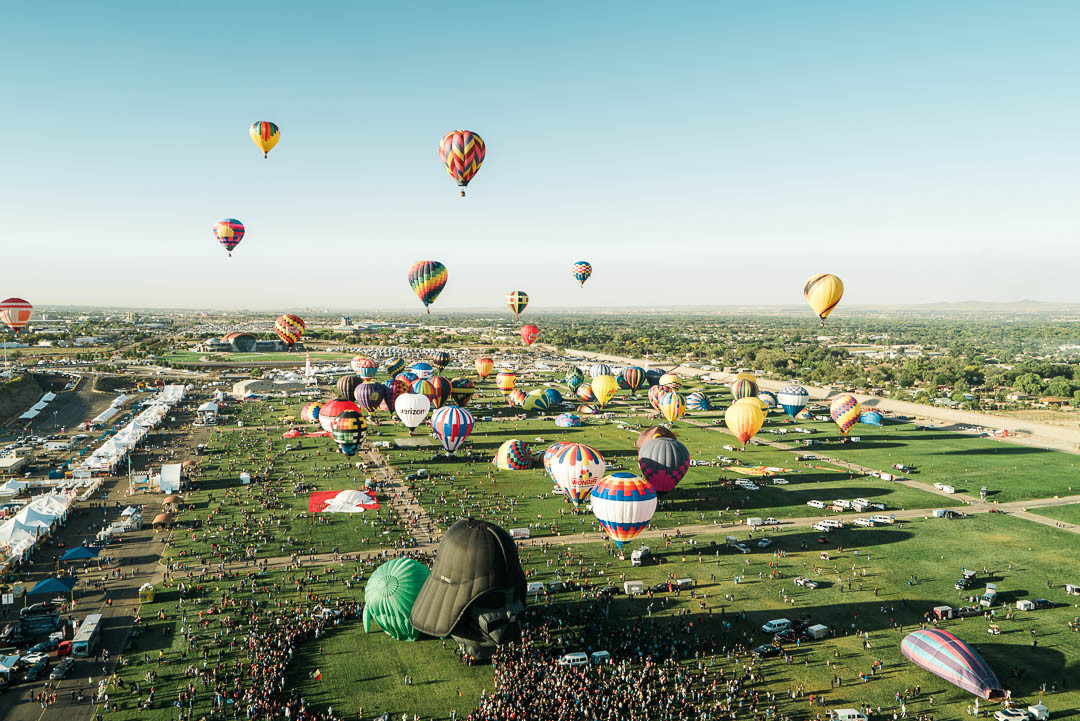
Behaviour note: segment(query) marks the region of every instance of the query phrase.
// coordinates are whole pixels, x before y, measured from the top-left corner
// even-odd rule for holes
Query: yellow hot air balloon
[[[841,280],[834,275],[828,273],[815,275],[807,281],[804,287],[804,296],[807,302],[821,320],[821,326],[825,326],[824,320],[832,311],[842,298],[844,288]]]
[[[612,399],[615,395],[618,389],[618,382],[613,375],[600,375],[593,378],[591,385],[594,394],[597,400],[598,405],[602,408],[606,406]]]
[[[267,157],[269,151],[275,147],[280,138],[280,132],[278,126],[272,122],[264,121],[258,121],[253,123],[250,129],[250,135],[252,140],[261,151],[264,152],[264,158]]]
[[[747,372],[741,372],[736,375],[734,380],[732,382],[736,382],[740,380],[748,380],[757,383],[755,375],[751,373]]]
[[[725,422],[730,432],[745,446],[749,441],[760,429],[765,419],[765,415],[761,407],[761,403],[755,398],[743,398],[730,405],[725,414]]]
[[[676,375],[672,373],[664,373],[659,380],[658,385],[676,390],[681,388],[681,379]]]

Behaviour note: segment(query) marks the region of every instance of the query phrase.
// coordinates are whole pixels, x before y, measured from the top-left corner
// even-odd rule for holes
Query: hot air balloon
[[[311,402],[302,407],[300,415],[301,420],[308,423],[317,423],[322,404],[318,402]]]
[[[446,404],[451,397],[452,391],[451,381],[445,377],[439,376],[435,376],[429,381],[433,389],[433,394],[431,399],[435,408],[440,408]]]
[[[385,386],[381,384],[372,382],[370,383],[361,383],[354,389],[353,394],[355,401],[359,407],[370,414],[380,407],[387,394]]]
[[[540,331],[538,327],[534,325],[525,325],[520,329],[519,333],[526,347],[527,346],[531,346],[538,338],[540,334]]]
[[[855,397],[849,394],[841,394],[834,399],[830,407],[830,416],[839,429],[842,436],[846,436],[858,420],[860,416],[860,405]]]
[[[780,405],[788,416],[794,419],[805,407],[809,399],[809,394],[806,389],[801,386],[792,384],[784,387],[780,390],[777,396]]]
[[[709,411],[712,407],[706,394],[700,391],[696,391],[686,396],[686,406],[688,410],[695,411]]]
[[[363,379],[367,380],[372,379],[376,376],[378,368],[378,364],[370,358],[358,356],[351,359],[350,366],[354,373]]]
[[[592,265],[586,261],[579,261],[574,264],[572,272],[574,279],[579,282],[580,286],[583,287],[584,282],[592,275]]]
[[[514,314],[516,320],[519,315],[527,306],[529,301],[528,295],[523,291],[512,291],[507,296],[506,303],[509,308]]]
[[[554,481],[563,491],[575,507],[588,498],[592,489],[603,476],[606,469],[606,462],[598,452],[589,446],[578,443],[566,443],[555,451],[549,461],[549,473]]]
[[[557,484],[554,478],[551,474],[550,462],[555,452],[565,444],[564,442],[556,442],[546,449],[542,456],[543,466],[545,471],[551,478],[552,482]]]
[[[686,401],[682,394],[673,391],[663,394],[659,400],[660,412],[668,422],[674,423],[686,413]]]
[[[342,375],[337,381],[336,386],[339,398],[352,399],[356,388],[362,383],[362,379],[355,375]]]
[[[423,303],[429,315],[431,310],[427,307],[436,300],[446,284],[448,275],[446,267],[439,261],[425,260],[414,263],[409,269],[408,280],[414,292]]]
[[[413,364],[409,370],[419,379],[429,380],[435,376],[436,372],[435,367],[426,362],[421,361]]]
[[[649,387],[648,398],[650,406],[655,410],[659,412],[660,408],[659,403],[661,397],[664,393],[668,392],[665,387],[658,385]]]
[[[938,629],[925,629],[909,633],[901,642],[901,652],[912,663],[975,695],[989,700],[1005,696],[1005,691],[992,669],[987,664],[972,648],[950,632]]]
[[[547,388],[543,390],[544,396],[548,398],[550,406],[551,405],[561,404],[564,400],[562,394],[557,390],[553,388]]]
[[[507,404],[513,407],[521,407],[525,400],[526,396],[525,392],[519,389],[512,389],[506,396]]]
[[[646,369],[646,382],[650,387],[655,386],[660,384],[660,380],[665,373],[662,369]]]
[[[582,424],[579,416],[569,413],[563,413],[556,417],[554,422],[556,426],[561,428],[580,427]]]
[[[657,426],[646,429],[639,433],[636,442],[636,449],[640,452],[643,445],[654,438],[665,438],[676,439],[676,434],[671,430],[664,426]]]
[[[432,363],[438,370],[440,372],[445,369],[451,360],[451,356],[449,352],[444,350],[440,350],[435,352],[432,359]]]
[[[394,412],[397,398],[403,394],[410,393],[411,383],[403,379],[397,378],[393,378],[385,384],[386,392],[386,397],[381,407],[389,412]]]
[[[600,375],[594,377],[590,385],[595,396],[598,405],[603,409],[613,399],[618,389],[618,384],[613,375]]]
[[[579,367],[574,366],[565,373],[565,383],[572,392],[576,392],[578,388],[584,381],[584,375]]]
[[[421,633],[411,625],[410,614],[417,595],[430,574],[426,566],[415,559],[402,557],[387,561],[376,568],[365,585],[363,621],[365,633],[370,633],[372,620],[388,635],[399,641],[416,641]]]
[[[414,429],[424,421],[431,407],[430,399],[425,395],[410,392],[399,395],[394,402],[394,408],[397,415],[404,425],[410,429],[411,436]]]
[[[485,380],[490,375],[494,368],[494,363],[492,359],[488,357],[481,357],[476,359],[475,364],[475,369],[480,379]]]
[[[231,251],[240,243],[244,236],[245,232],[244,226],[239,220],[232,218],[226,218],[215,225],[213,229],[213,233],[221,245],[225,247],[228,252],[229,257],[231,257]]]
[[[657,494],[651,485],[641,477],[625,472],[616,472],[602,479],[593,489],[590,496],[592,510],[599,523],[620,549],[639,534],[648,524],[655,512],[657,504]]]
[[[475,387],[472,381],[466,378],[456,378],[451,381],[451,396],[454,402],[460,407],[465,407],[471,399],[475,392]]]
[[[347,456],[355,455],[364,439],[367,424],[358,410],[346,409],[336,416],[331,421],[329,430],[333,439],[338,445],[340,451]]]
[[[395,377],[404,381],[411,387],[412,383],[413,383],[420,378],[415,372],[409,371],[404,371]]]
[[[500,371],[496,377],[496,386],[504,395],[508,395],[510,391],[514,389],[516,380],[516,373],[509,371]]]
[[[745,446],[749,441],[760,429],[764,421],[765,416],[760,404],[756,397],[739,399],[729,406],[725,413],[725,422],[730,432]]]
[[[387,359],[384,364],[384,368],[388,375],[392,378],[402,371],[406,367],[406,363],[402,358],[392,357],[394,358]]]
[[[432,414],[431,421],[432,429],[443,447],[448,453],[453,454],[462,445],[472,432],[474,425],[474,419],[470,412],[462,408],[453,406],[449,406],[439,409]]]
[[[526,394],[522,402],[522,407],[526,410],[535,410],[542,411],[547,410],[550,406],[550,402],[541,389],[535,389]]]
[[[602,375],[614,375],[613,371],[610,365],[600,363],[602,364],[594,364],[590,369],[589,374],[592,379]]]
[[[776,395],[770,391],[761,389],[758,393],[758,399],[765,403],[767,408],[774,408],[778,406],[778,399]]]
[[[12,297],[4,300],[0,305],[0,320],[17,335],[30,321],[32,314],[33,306],[22,298]]]
[[[809,278],[804,287],[804,296],[807,302],[820,319],[822,328],[825,324],[825,320],[842,298],[844,288],[841,280],[833,274],[819,274]]]
[[[646,384],[646,376],[645,372],[642,368],[635,366],[631,366],[623,369],[622,376],[628,389],[633,393]]]
[[[504,442],[497,451],[494,463],[499,470],[525,470],[531,466],[531,458],[528,446],[520,440],[511,439]]]
[[[424,395],[424,396],[434,403],[436,393],[434,385],[430,380],[422,379],[418,379],[411,384],[410,391],[411,393]]]
[[[331,432],[331,424],[334,419],[343,412],[347,410],[353,410],[359,412],[359,408],[353,401],[341,398],[330,401],[322,405],[318,417],[318,421],[322,429],[327,432]]]
[[[882,426],[884,421],[882,414],[876,411],[869,411],[861,413],[859,420],[860,423],[871,425]]]
[[[280,138],[280,132],[278,126],[272,122],[264,121],[257,121],[250,126],[250,136],[252,140],[261,151],[264,152],[264,158],[268,157],[268,152],[275,147]]]
[[[479,170],[485,158],[486,150],[484,141],[476,132],[465,130],[454,130],[445,135],[439,145],[439,157],[451,177],[462,187],[461,197],[465,197],[465,188]]]
[[[756,397],[758,393],[758,386],[755,380],[743,378],[735,380],[731,383],[730,388],[732,395],[735,400]]]
[[[677,390],[681,388],[681,379],[676,375],[672,373],[666,373],[660,377],[659,385],[667,388],[671,390]]]
[[[689,467],[690,457],[688,449],[675,438],[655,437],[643,444],[638,450],[638,458],[641,474],[658,493],[667,493],[674,489],[685,475]]]
[[[804,408],[796,413],[795,419],[804,420],[812,420],[813,417],[808,408]]]
[[[757,382],[756,376],[754,374],[747,372],[739,372],[735,377],[732,382],[745,379],[752,381]]]
[[[596,402],[597,398],[591,384],[582,384],[577,389],[576,394],[580,400],[589,403]]]

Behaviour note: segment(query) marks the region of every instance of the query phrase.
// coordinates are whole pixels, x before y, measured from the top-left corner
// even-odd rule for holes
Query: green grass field
[[[1032,509],[1032,512],[1061,521],[1073,524],[1080,524],[1080,504],[1071,504],[1057,507]]]

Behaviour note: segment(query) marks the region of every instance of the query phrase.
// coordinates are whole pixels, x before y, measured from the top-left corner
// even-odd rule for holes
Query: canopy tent
[[[106,423],[115,416],[121,412],[116,406],[109,406],[102,412],[91,420],[91,424],[102,424]]]
[[[165,513],[160,513],[154,517],[152,524],[154,526],[171,523],[173,519],[173,513],[163,512]]]
[[[60,561],[67,562],[97,558],[100,552],[100,548],[96,547],[79,546],[71,549],[63,554]]]
[[[20,547],[25,548],[27,544],[32,545],[41,533],[40,527],[29,525],[22,523],[16,518],[12,518],[0,525],[0,546],[5,547]]]
[[[182,471],[182,464],[176,463],[174,464],[163,464],[161,470],[159,478],[159,490],[164,493],[175,493],[180,490],[180,486]]]
[[[217,403],[211,401],[207,401],[201,405],[197,408],[197,412],[202,413],[218,413],[219,407]]]
[[[140,509],[133,506],[128,506],[122,511],[121,516],[126,517],[142,513],[141,512]]]
[[[46,392],[41,398],[39,402],[49,403],[57,397],[57,394],[53,392]]]
[[[0,495],[14,495],[20,492],[30,484],[16,479],[12,479],[0,486]]]
[[[126,394],[120,394],[112,401],[110,405],[117,408],[123,405],[129,398]]]
[[[179,495],[173,494],[166,497],[163,501],[163,505],[172,505],[182,503],[184,499]]]
[[[33,406],[32,406],[30,410],[42,411],[48,406],[48,402],[44,401],[40,401]]]
[[[66,576],[64,577],[56,577],[45,579],[34,586],[28,593],[28,595],[71,593],[76,581],[75,577]]]
[[[46,528],[50,527],[59,519],[59,514],[47,512],[41,509],[41,507],[31,504],[26,506],[16,514],[15,519],[24,524],[31,526],[40,526]]]
[[[36,410],[28,410],[19,416],[19,420],[29,420],[34,418],[39,415],[40,411]]]

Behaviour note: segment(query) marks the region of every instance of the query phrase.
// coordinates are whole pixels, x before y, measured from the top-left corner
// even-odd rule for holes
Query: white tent
[[[17,495],[20,491],[28,486],[28,484],[22,481],[16,479],[12,479],[4,483],[0,488],[0,495]]]
[[[197,412],[200,413],[217,413],[219,408],[217,403],[211,401],[207,401],[198,407]]]
[[[180,491],[180,485],[182,470],[182,464],[163,464],[161,470],[159,478],[159,490],[163,493],[175,493]]]
[[[29,504],[16,514],[15,519],[21,523],[30,526],[39,526],[45,528],[50,528],[60,515],[51,513],[35,507]]]
[[[19,420],[27,420],[32,419],[39,415],[40,411],[36,410],[29,410],[20,415]]]
[[[116,406],[110,406],[90,421],[93,424],[102,424],[107,422],[121,412]]]

